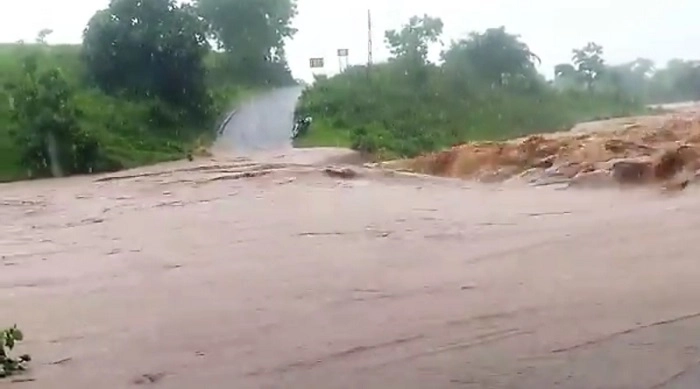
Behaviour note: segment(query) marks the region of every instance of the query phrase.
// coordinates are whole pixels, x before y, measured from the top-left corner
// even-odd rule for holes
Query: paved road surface
[[[288,156],[271,154],[266,164],[231,158],[209,162],[177,163],[141,170],[142,175],[107,181],[77,178],[0,186],[0,248],[0,320],[20,324],[28,339],[21,349],[34,355],[32,381],[18,384],[0,380],[0,388],[126,388],[144,385],[170,389],[211,388],[694,388],[700,384],[700,268],[695,243],[700,225],[700,192],[694,188],[673,198],[653,192],[561,191],[544,188],[499,188],[445,180],[373,176],[340,182],[305,166],[286,166]]]
[[[248,153],[260,150],[278,149],[291,146],[290,139],[295,106],[303,88],[295,86],[276,90],[255,98],[239,107],[221,136],[216,146],[217,150],[234,151],[240,153]]]

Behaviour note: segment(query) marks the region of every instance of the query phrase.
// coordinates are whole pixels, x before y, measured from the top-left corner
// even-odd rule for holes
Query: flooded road
[[[352,160],[353,152],[331,149],[291,150],[288,138],[296,90],[270,94],[238,111],[218,144],[216,158],[166,164],[98,177],[80,177],[0,185],[0,325],[18,324],[27,337],[18,351],[32,354],[31,371],[16,382],[0,379],[0,388],[129,388],[147,385],[167,389],[214,388],[600,388],[697,388],[700,381],[700,268],[693,244],[700,228],[700,191],[695,186],[673,196],[653,190],[556,190],[550,187],[509,187],[404,175],[354,167],[360,176],[346,181],[322,173],[327,163]]]
[[[700,270],[692,243],[700,226],[700,205],[697,188],[669,198],[650,191],[560,191],[544,188],[501,188],[449,180],[367,174],[351,181],[325,177],[316,166],[325,164],[308,151],[301,158],[294,152],[267,155],[262,161],[222,156],[213,161],[178,162],[100,178],[75,178],[0,186],[1,243],[0,302],[4,324],[18,323],[28,338],[19,351],[33,354],[32,370],[21,385],[0,380],[0,388],[128,388],[150,383],[162,388],[312,388],[551,388],[697,388],[700,353]]]
[[[263,150],[291,148],[291,133],[294,122],[294,112],[296,104],[304,87],[297,86],[285,88],[277,89],[255,97],[238,107],[231,119],[226,125],[215,147],[219,151],[242,153],[248,153]]]

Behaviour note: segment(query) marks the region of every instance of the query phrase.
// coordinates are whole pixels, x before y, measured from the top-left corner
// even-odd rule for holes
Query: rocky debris
[[[573,177],[569,182],[569,187],[580,188],[604,188],[609,187],[615,184],[615,182],[610,171],[604,170],[593,170],[595,171],[582,172]]]
[[[519,174],[517,178],[521,180],[523,180],[527,182],[533,182],[544,175],[546,170],[541,168],[531,168]]]
[[[560,177],[570,179],[581,173],[583,173],[595,170],[592,164],[585,164],[577,162],[565,162],[560,165],[554,166],[546,170],[545,170],[544,174],[549,176],[556,177]]]
[[[347,179],[351,179],[355,178],[359,175],[358,172],[348,167],[337,167],[329,166],[322,170],[327,175],[334,178]]]
[[[663,190],[668,191],[681,191],[685,189],[690,183],[690,180],[687,179],[676,182],[673,182],[663,186]]]
[[[700,154],[696,149],[689,145],[681,145],[681,146],[663,151],[658,157],[654,164],[655,168],[654,173],[655,177],[660,180],[668,180],[673,178],[686,170],[691,170],[694,172],[698,170],[698,163],[700,160]]]
[[[652,161],[634,160],[622,160],[613,164],[610,171],[613,179],[618,183],[623,185],[636,184],[642,184],[651,183],[654,178],[654,165]]]
[[[484,183],[494,183],[501,182],[511,177],[517,173],[517,168],[512,166],[508,166],[499,169],[493,172],[486,172],[478,177],[477,180]]]
[[[617,154],[622,154],[630,150],[635,150],[642,153],[651,151],[654,149],[645,145],[634,142],[627,141],[620,139],[610,139],[604,142],[604,146],[605,150]]]
[[[556,156],[555,155],[551,155],[535,163],[532,167],[535,168],[552,168],[556,160]]]

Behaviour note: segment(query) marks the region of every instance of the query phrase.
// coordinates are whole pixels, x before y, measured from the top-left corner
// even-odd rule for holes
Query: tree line
[[[614,91],[638,98],[646,103],[668,103],[684,101],[700,100],[700,61],[694,60],[672,59],[664,67],[658,68],[652,60],[645,58],[638,58],[632,61],[616,65],[610,65],[606,64],[603,57],[604,51],[602,46],[590,41],[586,46],[580,49],[573,50],[572,62],[556,65],[554,71],[555,75],[554,84],[561,89],[592,89]]]
[[[284,41],[296,34],[292,22],[297,13],[295,0],[199,0],[182,4],[174,0],[111,0],[108,7],[95,13],[85,28],[82,43],[79,47],[46,45],[50,30],[40,31],[35,44],[0,45],[0,98],[0,119],[0,179],[78,174],[110,170],[166,159],[179,158],[196,139],[203,143],[213,138],[217,118],[226,111],[242,91],[294,83],[285,58]]]
[[[428,58],[429,47],[440,40],[444,24],[439,18],[424,15],[412,17],[401,29],[386,31],[385,42],[392,55],[388,62],[367,66],[355,66],[333,77],[317,79],[314,85],[305,91],[296,114],[314,116],[314,128],[298,141],[298,145],[341,145],[388,158],[410,156],[468,141],[500,139],[536,132],[564,130],[581,121],[621,116],[644,112],[646,103],[673,101],[697,98],[700,88],[697,61],[674,61],[665,69],[655,70],[651,61],[641,59],[629,64],[612,66],[605,63],[602,46],[592,43],[572,51],[572,63],[557,65],[555,79],[548,80],[536,70],[540,59],[518,35],[508,32],[505,27],[489,28],[452,42],[441,54],[439,63],[431,63]]]

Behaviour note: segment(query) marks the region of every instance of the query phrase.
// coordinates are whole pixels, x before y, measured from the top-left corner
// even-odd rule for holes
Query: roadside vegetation
[[[25,354],[13,358],[12,353],[18,343],[23,341],[23,333],[15,326],[6,329],[0,330],[0,378],[4,378],[26,371],[27,365],[31,360],[31,356]]]
[[[428,48],[440,40],[443,24],[441,20],[427,16],[413,17],[400,30],[385,32],[385,41],[393,56],[387,63],[352,67],[337,76],[319,78],[304,93],[296,113],[298,117],[313,116],[313,127],[296,142],[298,146],[346,146],[383,158],[409,157],[472,140],[496,140],[533,133],[568,129],[577,122],[643,113],[647,103],[680,101],[700,98],[700,66],[694,61],[673,61],[664,69],[655,69],[653,62],[642,58],[626,64],[611,66],[605,62],[603,47],[593,43],[572,51],[572,63],[557,65],[554,79],[548,80],[535,70],[540,58],[517,35],[510,33],[503,27],[473,33],[461,40],[452,42],[442,53],[440,64],[428,61]]]
[[[186,5],[174,0],[111,0],[109,7],[96,13],[85,28],[83,42],[79,45],[48,45],[51,30],[40,31],[35,41],[30,43],[0,44],[0,181],[112,171],[156,162],[182,158],[195,147],[210,143],[215,138],[217,125],[238,100],[264,88],[294,84],[284,54],[284,40],[295,35],[291,23],[296,13],[295,1],[250,2],[243,0],[198,0]]]

